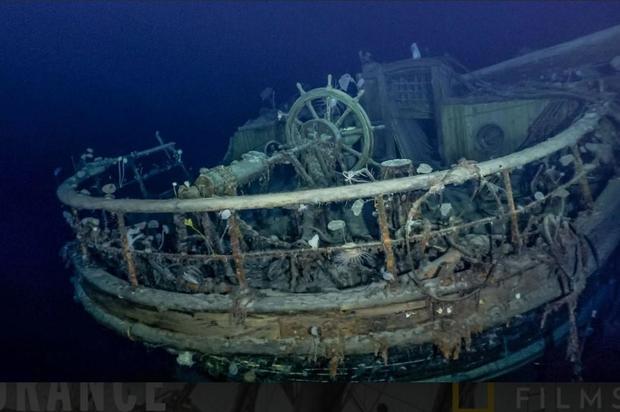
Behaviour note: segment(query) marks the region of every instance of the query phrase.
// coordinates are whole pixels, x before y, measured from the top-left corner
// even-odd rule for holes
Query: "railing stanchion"
[[[388,220],[384,200],[382,195],[380,195],[375,197],[375,207],[381,235],[381,240],[386,257],[386,269],[392,276],[392,280],[389,282],[395,282],[397,278],[395,257],[393,249],[392,240],[390,237]]]
[[[582,194],[583,200],[585,204],[588,209],[592,209],[594,204],[593,198],[592,194],[591,189],[587,180],[587,175],[585,174],[579,179],[579,183]],[[579,149],[577,145],[571,146],[572,153],[575,159],[574,165],[576,174],[581,174],[584,169],[584,165],[580,153]]]
[[[241,289],[247,289],[247,283],[244,266],[244,259],[242,253],[240,244],[241,234],[237,218],[236,212],[233,211],[228,219],[230,240],[233,258],[235,263],[235,273]]]
[[[137,272],[135,264],[131,250],[127,231],[125,223],[125,218],[123,213],[119,212],[117,214],[118,227],[123,251],[124,258],[127,265],[128,273],[128,278],[130,283],[132,287],[138,287]]]
[[[175,233],[176,251],[179,253],[187,253],[187,242],[188,234],[186,225],[185,220],[185,215],[181,214],[173,214],[173,222],[175,226]]]
[[[501,171],[503,179],[504,187],[506,192],[508,205],[511,219],[511,241],[514,247],[519,251],[521,247],[521,239],[519,231],[518,216],[515,204],[510,175],[510,171],[505,169]]]
[[[87,262],[89,259],[88,249],[82,235],[79,230],[80,224],[79,214],[77,209],[73,208],[72,207],[71,211],[75,221],[74,231],[76,235],[80,249],[83,261]]]

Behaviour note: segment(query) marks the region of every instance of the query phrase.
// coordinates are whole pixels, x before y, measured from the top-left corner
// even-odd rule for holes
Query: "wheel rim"
[[[300,92],[300,96],[293,105],[287,117],[286,132],[287,143],[294,145],[299,145],[314,139],[319,139],[333,144],[336,150],[340,150],[347,161],[345,165],[347,170],[355,170],[365,167],[369,160],[373,149],[374,138],[371,123],[366,113],[358,101],[364,93],[358,92],[357,96],[353,97],[342,91],[331,87],[331,76],[329,76],[327,86],[323,88],[318,88],[305,92],[298,82],[297,86]]]

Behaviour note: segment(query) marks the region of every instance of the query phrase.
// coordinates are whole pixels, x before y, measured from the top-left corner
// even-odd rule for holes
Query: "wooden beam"
[[[516,72],[522,71],[533,72],[540,72],[551,67],[560,66],[564,68],[575,67],[585,64],[599,63],[602,59],[608,61],[620,53],[619,45],[620,41],[620,24],[579,38],[504,61],[472,72],[463,76],[466,81],[479,78],[486,79],[496,79],[503,76],[514,82]]]
[[[118,226],[122,247],[124,259],[127,266],[129,283],[133,288],[138,287],[137,272],[134,259],[132,254],[125,222],[124,213],[117,213]]]
[[[461,184],[466,181],[494,174],[506,169],[512,169],[546,157],[564,148],[576,144],[583,136],[595,128],[602,115],[597,112],[589,112],[570,127],[553,137],[539,144],[512,154],[477,164],[478,168],[457,167],[428,174],[389,180],[337,187],[290,192],[243,196],[226,196],[210,198],[153,200],[149,199],[108,199],[93,197],[79,193],[75,190],[81,182],[94,175],[105,172],[106,168],[97,168],[87,171],[86,176],[79,178],[75,176],[69,178],[57,189],[57,195],[63,204],[80,209],[101,209],[114,212],[121,211],[135,213],[175,213],[229,210],[243,210],[289,206],[300,204],[317,204],[374,197],[381,194],[406,192],[428,188],[438,181],[442,181],[446,184]]]

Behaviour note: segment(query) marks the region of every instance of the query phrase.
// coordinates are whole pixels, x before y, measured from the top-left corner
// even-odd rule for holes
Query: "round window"
[[[482,126],[478,131],[476,135],[476,148],[488,154],[496,154],[500,152],[504,142],[505,135],[503,129],[497,124],[490,123]]]

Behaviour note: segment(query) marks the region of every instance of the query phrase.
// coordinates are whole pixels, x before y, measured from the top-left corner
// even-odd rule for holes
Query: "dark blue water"
[[[54,193],[56,182],[51,172],[57,167],[71,170],[70,156],[77,156],[90,146],[100,155],[113,155],[153,145],[155,129],[185,149],[187,163],[195,167],[216,165],[225,153],[228,139],[238,126],[259,113],[261,91],[267,86],[275,88],[277,102],[293,97],[297,80],[315,86],[323,85],[327,74],[359,71],[358,49],[370,50],[379,62],[409,57],[409,44],[417,42],[424,56],[450,54],[472,69],[514,56],[522,49],[544,47],[620,23],[620,5],[616,2],[453,2],[443,3],[367,2],[225,2],[144,2],[140,1],[48,2],[12,1],[0,1],[0,181],[3,199],[0,217],[1,330],[0,341],[0,379],[161,379],[175,376],[174,361],[159,350],[148,350],[99,326],[73,301],[69,276],[56,252],[70,236]],[[588,375],[592,379],[609,377],[603,372]]]

